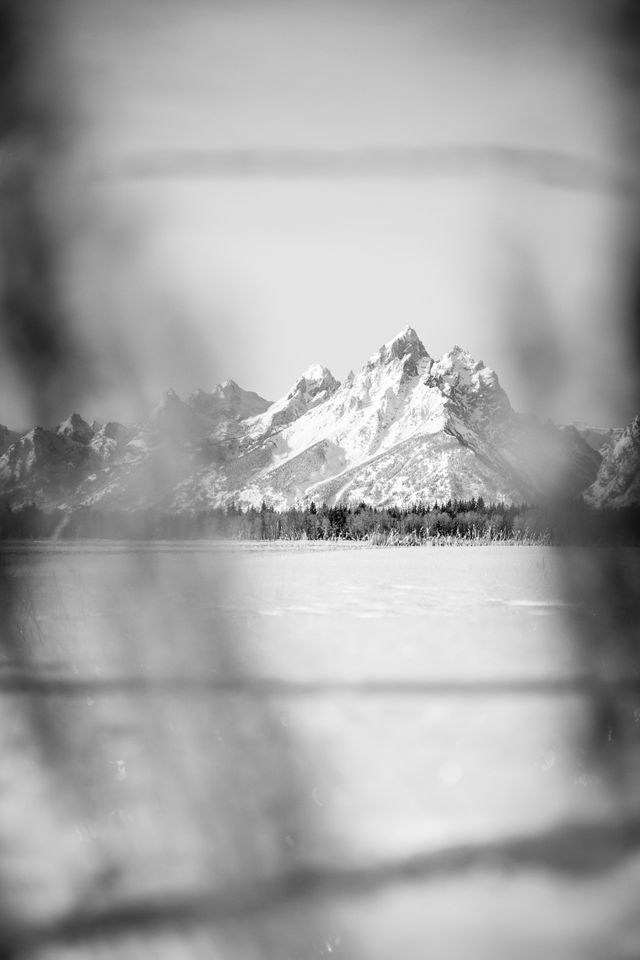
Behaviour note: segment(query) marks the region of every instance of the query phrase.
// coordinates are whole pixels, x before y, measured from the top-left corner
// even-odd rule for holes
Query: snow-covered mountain
[[[640,504],[640,417],[636,417],[620,434],[613,444],[606,449],[595,481],[584,494],[585,501],[593,506],[617,508]]]
[[[604,457],[606,452],[613,446],[623,433],[624,428],[620,427],[595,427],[582,422],[575,422],[571,425],[576,429],[579,434],[592,448],[596,450]]]
[[[227,380],[218,385],[209,393],[200,389],[190,397],[188,403],[198,412],[210,420],[218,422],[229,421],[240,421],[263,412],[272,404],[254,392],[243,390],[234,380]]]
[[[130,429],[114,423],[89,425],[76,414],[52,431],[38,428],[10,444],[0,458],[0,488],[14,504],[34,501],[42,506],[87,504],[130,509],[154,505],[174,511],[235,503],[258,506],[265,500],[276,508],[309,502],[399,504],[481,496],[487,501],[523,502],[578,494],[594,483],[602,458],[574,427],[560,428],[514,412],[496,374],[458,345],[438,360],[431,357],[414,330],[408,326],[368,359],[361,369],[340,384],[326,367],[314,364],[301,375],[283,397],[272,403],[228,380],[209,393],[201,390],[184,402],[170,389],[146,422]]]

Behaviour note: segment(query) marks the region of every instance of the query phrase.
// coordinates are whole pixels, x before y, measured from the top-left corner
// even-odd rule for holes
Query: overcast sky
[[[633,415],[633,372],[621,329],[631,228],[628,198],[606,187],[606,172],[625,168],[621,131],[625,121],[608,54],[591,3],[478,0],[359,2],[292,0],[66,2],[60,5],[57,65],[69,122],[58,200],[64,306],[105,367],[94,394],[80,399],[85,417],[132,419],[172,387],[185,396],[229,377],[271,399],[280,397],[308,364],[320,361],[341,379],[408,323],[436,357],[457,342],[496,369],[515,406],[567,421],[621,422]],[[605,172],[605,186],[542,183],[512,168],[466,169],[464,162],[430,176],[323,176],[223,175],[191,166],[194,157],[220,157],[226,150],[354,149],[475,148],[486,144],[547,151],[584,159]],[[5,421],[13,411],[4,386]]]

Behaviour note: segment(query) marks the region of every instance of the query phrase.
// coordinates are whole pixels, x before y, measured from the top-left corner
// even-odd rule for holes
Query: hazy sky
[[[348,2],[289,0],[73,2],[62,3],[57,54],[69,121],[58,201],[65,306],[103,364],[104,375],[93,396],[82,399],[85,416],[132,418],[171,386],[184,395],[229,377],[271,399],[279,397],[312,361],[327,365],[340,380],[406,324],[413,325],[434,357],[458,343],[495,368],[517,409],[534,408],[559,420],[623,421],[633,414],[633,372],[620,328],[631,230],[627,198],[610,191],[547,185],[497,169],[480,173],[457,166],[434,177],[215,176],[194,172],[188,159],[231,149],[472,148],[487,144],[557,152],[593,161],[605,170],[624,168],[620,129],[625,120],[591,3],[503,0]],[[169,157],[156,176],[135,175],[142,162]]]

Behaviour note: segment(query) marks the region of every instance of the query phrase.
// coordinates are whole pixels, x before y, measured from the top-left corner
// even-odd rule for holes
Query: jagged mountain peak
[[[298,419],[311,409],[325,402],[337,392],[340,387],[340,382],[334,378],[329,369],[319,364],[313,364],[300,375],[286,395],[269,406],[262,415],[251,418],[251,433],[256,436],[265,431],[269,433],[283,428],[283,426]]]
[[[212,395],[219,398],[228,398],[243,392],[235,380],[228,379],[216,385],[211,392]],[[199,393],[206,393],[200,390]]]
[[[407,372],[411,374],[410,368],[416,370],[412,375],[417,375],[417,364],[422,360],[431,360],[430,356],[416,332],[411,326],[407,326],[390,340],[381,346],[377,352],[371,355],[365,366],[365,370],[389,364],[396,360],[404,362]]]
[[[328,368],[317,363],[312,363],[301,376],[301,379],[304,379],[308,381],[320,381],[326,378],[330,378],[333,379],[331,372]]]
[[[419,336],[416,331],[412,326],[408,324],[392,338],[389,344],[404,342],[405,343],[414,343],[423,346]]]
[[[252,391],[245,390],[234,380],[228,379],[217,385],[210,393],[200,389],[188,399],[188,404],[204,416],[218,423],[224,421],[240,421],[261,414],[270,406],[270,402]]]
[[[411,325],[407,324],[388,341],[386,345],[402,342],[415,343],[421,344],[420,338],[415,329]]]
[[[178,406],[183,404],[182,400],[173,388],[168,388],[163,395],[162,399],[152,412],[152,417],[173,406]]]
[[[457,367],[464,369],[479,370],[486,366],[482,360],[476,361],[472,354],[467,349],[455,344],[451,349],[442,356],[441,361],[446,361]]]
[[[380,347],[377,352],[371,355],[356,377],[354,384],[355,389],[366,394],[376,393],[379,387],[386,388],[393,385],[395,390],[415,379],[428,373],[433,361],[414,329],[408,326]]]
[[[164,394],[160,402],[154,407],[149,418],[148,423],[156,427],[176,418],[179,418],[177,422],[181,421],[189,411],[187,405],[180,397],[173,388],[169,388]]]
[[[479,393],[502,391],[496,373],[481,360],[476,361],[469,351],[455,344],[454,347],[433,364],[430,371],[430,380],[448,394],[454,389],[458,388]]]
[[[448,413],[449,428],[458,437],[464,436],[464,424],[473,425],[475,430],[480,427],[490,433],[500,425],[504,425],[511,421],[515,415],[508,398],[493,370],[485,365],[482,360],[477,361],[468,350],[456,345],[433,364],[425,381],[426,385],[436,388],[444,398]]]
[[[173,388],[166,391],[162,400],[154,409],[145,428],[141,431],[149,430],[160,438],[179,443],[202,435],[207,432],[201,417],[191,404],[187,403],[181,399]]]
[[[485,368],[485,364],[482,360],[476,361],[472,354],[466,349],[456,344],[437,361],[438,366],[441,370],[446,368],[457,371],[465,371],[474,372]]]
[[[55,433],[61,436],[79,443],[88,444],[94,436],[94,430],[78,413],[74,413],[55,428]]]
[[[296,381],[286,396],[286,400],[299,399],[307,403],[317,399],[320,394],[326,394],[327,397],[339,387],[340,383],[333,376],[328,368],[316,363],[310,365]]]

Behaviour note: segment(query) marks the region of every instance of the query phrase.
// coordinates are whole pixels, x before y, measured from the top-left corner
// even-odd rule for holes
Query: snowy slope
[[[256,438],[273,434],[330,398],[340,386],[327,368],[314,364],[309,367],[297,380],[286,395],[269,406],[263,414],[249,420],[247,426],[249,436]]]

